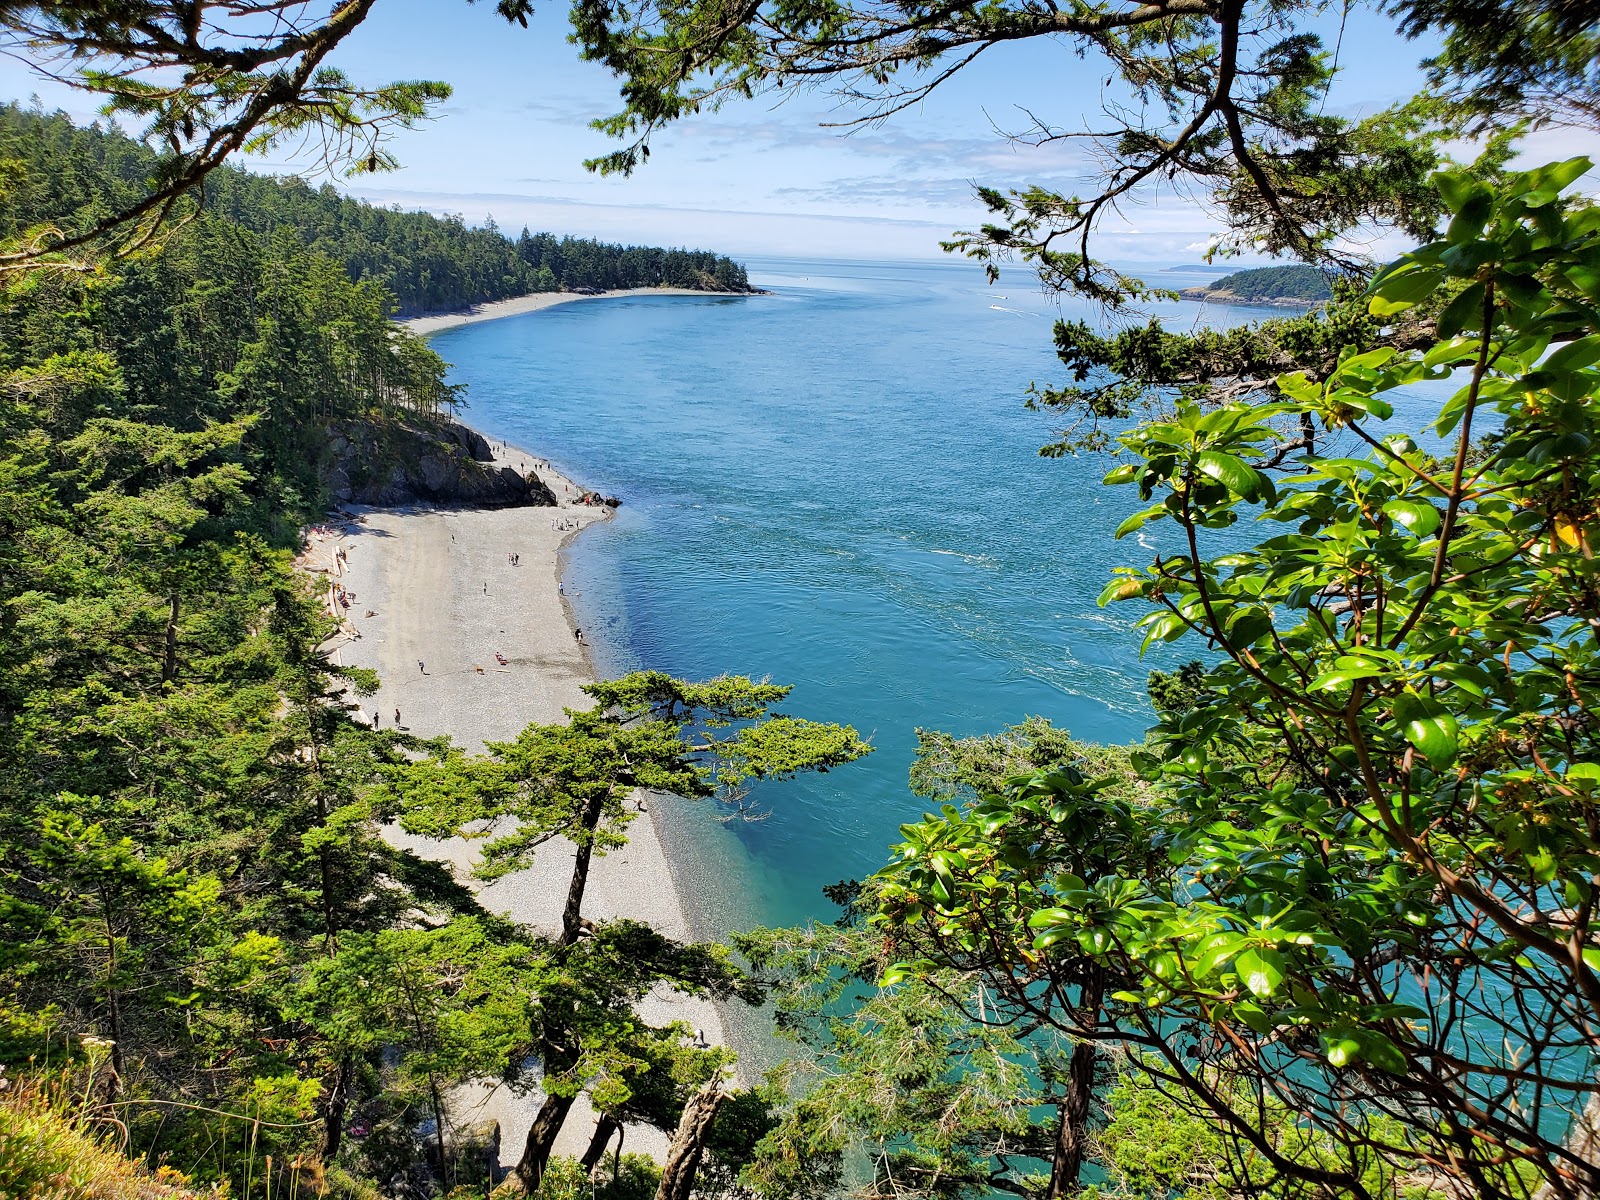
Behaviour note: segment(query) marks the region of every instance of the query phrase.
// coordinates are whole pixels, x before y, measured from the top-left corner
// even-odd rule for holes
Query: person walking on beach
[[[394,717],[394,721],[397,728],[401,726],[401,711],[396,707]]]
[[[426,674],[425,665],[423,660],[418,660],[419,673]]]

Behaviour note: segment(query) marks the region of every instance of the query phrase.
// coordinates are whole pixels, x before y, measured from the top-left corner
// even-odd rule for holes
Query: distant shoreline
[[[1312,299],[1296,297],[1244,297],[1225,289],[1219,290],[1206,287],[1193,287],[1180,290],[1179,297],[1187,301],[1247,307],[1273,307],[1306,310],[1318,308],[1331,302],[1327,299]]]
[[[397,322],[412,332],[424,337],[456,327],[495,320],[541,310],[565,303],[614,297],[637,296],[727,297],[766,294],[756,290],[745,292],[723,292],[684,288],[651,287],[613,290],[593,293],[569,291],[537,293],[480,304],[446,313],[422,315]]]

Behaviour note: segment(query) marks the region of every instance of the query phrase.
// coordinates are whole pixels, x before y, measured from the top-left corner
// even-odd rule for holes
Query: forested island
[[[1309,265],[1290,265],[1247,269],[1219,278],[1206,287],[1187,288],[1180,293],[1183,299],[1216,303],[1289,307],[1310,307],[1332,299],[1333,292],[1326,273]]]
[[[273,178],[222,165],[208,176],[199,206],[204,213],[260,238],[287,237],[302,248],[342,264],[352,282],[379,285],[393,299],[398,317],[440,312],[537,292],[663,287],[731,293],[751,291],[745,268],[728,257],[705,251],[622,245],[524,230],[515,239],[505,236],[491,223],[474,228],[461,219],[379,206],[351,198],[328,183],[316,188],[296,177]],[[75,125],[68,117],[9,104],[0,109],[0,155],[24,169],[8,196],[4,214],[8,235],[43,222],[72,223],[137,201],[157,167],[157,152],[111,127]]]

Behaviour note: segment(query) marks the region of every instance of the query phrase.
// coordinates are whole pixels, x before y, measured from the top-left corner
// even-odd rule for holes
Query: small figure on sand
[[[504,666],[508,665],[509,660],[500,652],[496,650],[495,657],[500,666]]]
[[[487,584],[485,581],[483,584],[483,594],[486,595],[488,594],[488,589]]]
[[[585,642],[583,631],[579,628],[575,628],[574,633],[576,641],[580,644],[584,644]]]
[[[418,660],[419,673],[426,674],[425,664],[423,660]]]
[[[397,728],[401,725],[401,711],[396,707],[394,715],[394,722]]]

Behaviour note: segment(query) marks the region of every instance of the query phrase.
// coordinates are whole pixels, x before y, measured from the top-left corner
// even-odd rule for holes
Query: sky
[[[333,182],[374,203],[460,214],[473,225],[491,217],[509,233],[522,227],[627,242],[704,247],[739,256],[911,259],[941,257],[940,240],[984,221],[972,187],[1041,184],[1071,193],[1095,169],[1080,141],[1032,148],[1003,136],[1026,127],[1030,111],[1063,129],[1085,129],[1102,111],[1106,68],[1062,40],[1044,39],[992,49],[921,104],[881,125],[848,131],[826,125],[860,115],[822,92],[737,102],[718,113],[691,118],[655,138],[649,161],[629,179],[591,174],[581,163],[613,147],[587,123],[617,110],[616,81],[601,67],[579,61],[561,5],[543,6],[526,30],[505,23],[488,0],[379,0],[367,21],[340,49],[337,64],[361,84],[432,78],[452,84],[455,93],[430,123],[398,135],[389,146],[403,164],[394,172]],[[1336,14],[1326,22],[1329,43],[1339,40],[1341,77],[1329,100],[1330,111],[1356,115],[1377,111],[1418,89],[1427,45],[1399,40],[1384,18],[1357,8],[1340,33]],[[1130,204],[1103,231],[1101,253],[1115,262],[1162,264],[1197,261],[1218,224],[1196,200],[1165,191]],[[37,78],[20,62],[0,58],[0,95],[23,100],[33,94],[83,120],[94,117],[92,99]],[[296,159],[285,146],[252,166],[316,178],[310,156]],[[1594,141],[1556,133],[1530,152],[1548,158],[1595,149]]]

